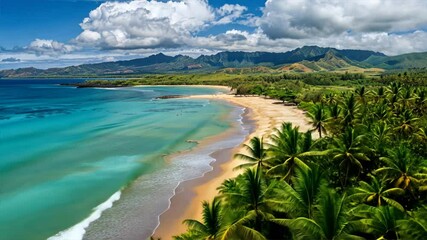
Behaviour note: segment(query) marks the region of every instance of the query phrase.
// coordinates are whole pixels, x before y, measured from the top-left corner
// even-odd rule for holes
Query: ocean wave
[[[112,207],[114,202],[120,199],[121,193],[121,191],[117,191],[119,192],[114,193],[110,198],[96,207],[95,206],[94,210],[91,215],[82,221],[75,225],[65,230],[60,232],[53,236],[47,239],[48,240],[82,240],[88,226],[93,222],[100,218],[103,211]]]

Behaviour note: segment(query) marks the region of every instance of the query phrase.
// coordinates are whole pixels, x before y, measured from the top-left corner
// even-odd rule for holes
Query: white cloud
[[[213,54],[219,51],[267,51],[282,52],[306,45],[314,45],[344,49],[369,49],[391,55],[413,52],[427,51],[427,13],[427,0],[408,0],[404,2],[395,0],[267,0],[260,17],[247,12],[247,7],[236,4],[226,4],[218,8],[211,7],[206,0],[133,0],[135,1],[105,2],[91,12],[81,23],[82,32],[68,44],[52,40],[36,39],[26,47],[17,49],[7,50],[0,47],[0,59],[15,57],[22,60],[15,65],[29,64],[34,61],[49,62],[50,66],[58,66],[65,62],[74,64],[110,60],[131,59],[162,52],[172,55],[181,54],[196,56],[203,54]],[[209,28],[218,25],[225,25],[223,33],[205,36]],[[248,31],[229,29],[229,23],[245,25]]]
[[[36,39],[30,43],[25,49],[27,51],[35,53],[37,55],[45,55],[56,56],[69,53],[77,49],[77,47],[73,45],[70,45],[58,42],[53,40],[40,39]]]
[[[80,25],[84,31],[75,39],[80,44],[98,47],[105,49],[125,49],[148,48],[174,48],[184,46],[200,31],[214,25],[228,24],[237,20],[242,21],[251,16],[244,14],[247,9],[247,7],[236,4],[226,4],[221,7],[216,9],[210,6],[206,0],[159,1],[149,0],[136,0],[128,2],[107,2],[102,4],[97,8],[90,12],[89,17],[85,18]]]
[[[173,47],[179,46],[184,44],[184,39],[190,37],[194,33],[204,28],[207,24],[215,19],[215,15],[213,10],[205,0],[185,0],[180,2],[172,1],[163,2],[157,1],[136,0],[129,2],[107,2],[102,4],[97,8],[89,13],[89,17],[85,18],[81,24],[83,31],[76,39],[78,42],[106,48],[121,48],[125,49],[140,48]]]
[[[266,35],[273,39],[284,38],[293,38],[297,39],[321,37],[326,37],[334,35],[339,35],[345,32],[356,32],[360,33],[381,32],[392,32],[414,30],[427,26],[427,1],[423,0],[407,0],[403,2],[399,0],[290,0],[267,0],[263,12],[263,16],[257,21],[260,27]]]
[[[288,51],[306,45],[315,45],[323,47],[332,47],[340,49],[357,49],[379,51],[389,55],[396,55],[411,52],[420,52],[427,51],[427,32],[423,31],[416,31],[412,33],[402,34],[374,33],[359,33],[357,34],[346,32],[337,35],[321,37],[300,39],[287,38],[271,39],[261,31],[257,31],[253,34],[246,31],[230,30],[222,34],[211,36],[193,38],[189,45],[195,48],[200,48],[204,47],[221,51],[229,50],[236,51],[257,51],[280,52]]]
[[[217,16],[218,15],[221,19],[217,20],[215,24],[226,24],[231,23],[238,19],[242,17],[244,12],[247,11],[247,7],[239,5],[240,4],[226,4],[224,5],[218,9],[216,9]]]

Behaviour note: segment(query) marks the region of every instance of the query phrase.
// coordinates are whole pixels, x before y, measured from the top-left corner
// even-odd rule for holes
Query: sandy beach
[[[172,197],[170,208],[160,216],[160,225],[156,230],[154,236],[166,240],[172,239],[172,236],[178,235],[186,231],[186,226],[181,223],[186,219],[201,219],[202,206],[201,201],[211,201],[217,194],[216,188],[226,179],[235,177],[240,173],[232,169],[243,162],[233,159],[233,155],[238,152],[243,152],[242,145],[237,147],[226,149],[216,152],[210,155],[217,160],[212,164],[213,170],[207,173],[202,177],[181,183],[177,189],[174,197]],[[190,98],[206,99],[220,101],[225,101],[248,109],[244,120],[249,122],[255,126],[252,132],[246,139],[245,144],[254,136],[267,138],[274,133],[274,129],[280,127],[283,122],[290,122],[295,126],[299,126],[301,131],[308,131],[311,127],[303,111],[294,106],[285,106],[279,101],[256,96],[246,97],[242,97],[226,94],[219,94],[215,95],[204,95],[190,96]]]

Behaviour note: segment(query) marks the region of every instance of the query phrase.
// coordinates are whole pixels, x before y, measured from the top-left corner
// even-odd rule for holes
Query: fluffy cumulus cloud
[[[77,49],[77,47],[73,45],[70,45],[58,42],[53,40],[37,39],[33,41],[25,48],[26,51],[35,53],[37,55],[46,55],[55,56],[69,53]]]
[[[369,33],[374,32],[394,32],[414,30],[427,25],[427,14],[425,14],[427,7],[427,1],[423,0],[408,0],[403,2],[396,0],[348,0],[344,1],[338,0],[268,0],[263,11],[263,15],[259,20],[259,25],[263,32],[272,39],[283,38],[296,38],[301,39],[319,37],[327,37],[333,35],[339,35],[345,32]]]
[[[221,18],[215,22],[217,23],[215,24],[226,24],[231,23],[244,16],[244,12],[247,11],[247,7],[239,5],[240,4],[226,4],[216,10],[217,15]]]
[[[79,44],[98,47],[102,49],[122,49],[209,48],[219,50],[240,50],[255,51],[260,50],[283,51],[308,44],[346,48],[356,48],[377,50],[392,54],[413,51],[426,51],[427,47],[422,43],[426,36],[425,32],[419,30],[427,27],[427,16],[424,12],[427,7],[427,0],[408,0],[403,4],[397,0],[267,0],[260,16],[255,16],[248,13],[247,7],[236,4],[227,4],[215,9],[205,0],[159,1],[135,0],[128,2],[107,2],[90,12],[89,17],[85,18],[81,24],[83,31],[75,40]],[[215,25],[237,23],[253,28],[252,32],[230,29],[218,34],[206,36],[198,36],[199,32]]]
[[[314,45],[344,49],[369,49],[391,55],[413,52],[427,51],[427,0],[407,0],[403,2],[399,0],[266,0],[258,15],[254,12],[249,11],[247,7],[237,4],[226,4],[216,8],[209,4],[208,0],[134,0],[132,1],[106,1],[90,12],[80,25],[82,29],[80,34],[67,43],[62,43],[52,40],[36,39],[27,46],[19,49],[6,50],[0,47],[0,60],[15,57],[21,59],[20,64],[30,61],[31,56],[38,59],[60,59],[69,58],[90,59],[87,61],[100,61],[116,59],[126,59],[144,56],[160,52],[172,54],[187,54],[193,56],[227,50],[236,51],[286,51],[306,45]],[[25,55],[17,55],[18,51]]]
[[[89,13],[89,17],[85,18],[81,24],[83,32],[76,38],[78,42],[106,48],[121,48],[125,49],[140,48],[175,47],[182,45],[185,39],[192,35],[191,34],[204,28],[207,24],[215,19],[213,11],[206,1],[202,0],[167,1],[167,2],[139,0],[128,2],[107,2],[102,4],[97,8]]]
[[[181,47],[187,45],[196,34],[210,26],[228,24],[238,20],[243,20],[246,7],[236,4],[226,4],[221,7],[216,9],[210,6],[206,0],[159,1],[147,0],[135,0],[128,2],[107,2],[102,4],[97,8],[90,12],[89,17],[85,18],[80,25],[84,31],[76,38],[78,43],[85,45],[100,47],[104,49],[125,49],[148,48],[166,48]]]

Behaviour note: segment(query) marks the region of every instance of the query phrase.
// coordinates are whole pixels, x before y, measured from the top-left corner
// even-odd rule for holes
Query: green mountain
[[[398,69],[419,68],[423,68],[427,67],[427,52],[422,53],[412,53],[395,56],[390,57],[384,56],[371,56],[365,60],[363,62],[371,65],[375,67],[386,69]]]
[[[6,70],[0,71],[0,77],[42,77],[65,76],[96,76],[138,74],[153,73],[174,73],[197,72],[210,72],[220,70],[225,70],[233,72],[239,72],[233,68],[241,68],[246,69],[245,72],[251,72],[250,68],[260,69],[264,72],[268,72],[268,68],[272,69],[291,70],[304,72],[309,71],[333,71],[354,68],[369,68],[374,67],[388,69],[395,69],[417,67],[423,67],[427,65],[427,53],[413,53],[390,57],[378,52],[363,50],[340,50],[333,48],[324,48],[316,46],[304,46],[304,47],[281,53],[263,52],[222,52],[212,55],[203,55],[196,58],[181,55],[173,56],[168,56],[161,53],[144,58],[122,61],[98,63],[94,64],[85,64],[60,68],[52,68],[44,70],[32,68],[25,68],[13,70]]]
[[[330,50],[325,54],[321,56],[315,61],[310,61],[304,60],[299,63],[315,71],[335,71],[335,70],[355,65],[351,60],[344,56],[336,52],[337,51]]]

